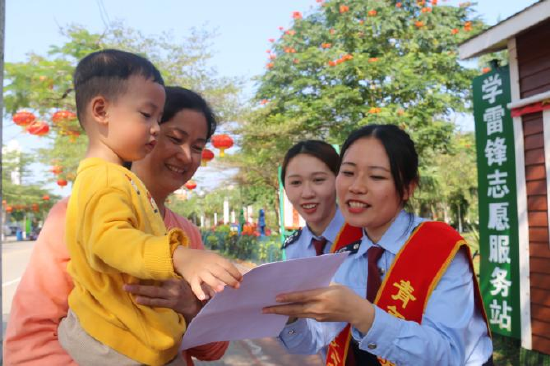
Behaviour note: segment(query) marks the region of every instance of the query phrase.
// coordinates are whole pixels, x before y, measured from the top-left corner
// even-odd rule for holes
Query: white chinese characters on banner
[[[503,300],[501,305],[497,300],[498,299],[494,299],[490,305],[490,317],[489,322],[492,324],[498,325],[501,329],[505,329],[511,332],[511,318],[510,314],[512,311],[512,307],[508,305],[506,300]]]
[[[487,135],[489,136],[495,133],[503,133],[503,122],[502,118],[505,116],[505,111],[503,107],[499,105],[499,106],[488,108],[484,111],[483,120],[487,125]]]
[[[483,93],[482,98],[484,100],[488,100],[491,104],[495,103],[495,98],[499,95],[503,93],[502,89],[498,87],[502,87],[502,80],[498,74],[496,74],[489,77],[483,81],[482,88]]]
[[[491,281],[490,281],[494,288],[490,292],[492,296],[499,294],[503,297],[507,297],[509,292],[509,288],[512,282],[506,279],[508,272],[507,270],[497,267],[495,267],[492,273],[491,277]]]
[[[508,209],[509,203],[507,202],[503,202],[499,203],[489,203],[489,215],[488,228],[493,229],[498,231],[502,231],[506,230],[510,228],[509,223],[508,213]]]
[[[498,198],[502,198],[510,192],[508,187],[507,187],[505,178],[508,176],[508,172],[500,172],[499,170],[495,170],[494,173],[487,175],[488,183],[488,197]]]
[[[505,138],[498,137],[493,140],[488,139],[485,150],[485,155],[487,159],[488,166],[492,166],[494,163],[500,166],[507,161]]]
[[[510,257],[509,236],[505,235],[490,235],[489,238],[490,249],[489,262],[502,264],[503,263],[511,263]]]

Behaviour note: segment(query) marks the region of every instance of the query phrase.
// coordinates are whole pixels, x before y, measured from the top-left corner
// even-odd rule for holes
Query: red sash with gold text
[[[427,304],[432,292],[460,248],[465,248],[471,269],[473,274],[473,266],[469,248],[466,242],[456,231],[446,224],[441,222],[424,222],[417,227],[396,256],[379,289],[374,304],[388,313],[399,318],[414,321],[420,324]],[[331,343],[328,348],[326,366],[344,366],[351,337],[351,328],[349,323],[344,329]],[[474,276],[474,285],[476,306],[481,310],[487,324],[487,318],[482,303],[478,283]],[[380,365],[394,365],[390,362],[379,358]]]

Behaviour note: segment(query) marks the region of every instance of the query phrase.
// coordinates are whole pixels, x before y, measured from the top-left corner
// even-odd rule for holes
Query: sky
[[[149,35],[171,32],[176,40],[182,40],[192,27],[205,27],[219,34],[212,41],[213,56],[211,64],[221,76],[234,76],[243,78],[246,82],[244,93],[248,96],[252,96],[255,86],[252,78],[265,71],[266,51],[270,47],[269,38],[279,38],[279,26],[288,27],[292,20],[292,11],[309,12],[318,5],[314,0],[200,0],[30,0],[6,0],[5,62],[25,61],[29,52],[45,55],[50,45],[63,43],[65,39],[60,35],[59,28],[71,24],[80,24],[91,31],[102,32],[107,21],[122,20],[128,26]],[[480,0],[475,8],[484,21],[491,26],[532,4],[536,0]],[[3,139],[5,143],[14,138],[18,140],[25,151],[37,146],[43,146],[46,142],[37,137],[21,134],[17,126],[9,126],[11,121],[5,121]],[[455,5],[464,0],[440,0],[440,4],[450,4]],[[459,122],[470,129],[471,120],[467,117]],[[68,195],[68,188],[64,192],[57,190],[57,194]]]

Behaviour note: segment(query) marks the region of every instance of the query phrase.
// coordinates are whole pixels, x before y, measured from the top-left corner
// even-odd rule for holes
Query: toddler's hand
[[[192,249],[180,246],[174,251],[173,260],[175,269],[190,285],[193,292],[199,300],[204,300],[209,297],[203,289],[202,284],[207,284],[214,292],[221,292],[226,284],[234,288],[238,288],[242,279],[242,276],[238,269],[228,260],[213,252],[202,250]]]

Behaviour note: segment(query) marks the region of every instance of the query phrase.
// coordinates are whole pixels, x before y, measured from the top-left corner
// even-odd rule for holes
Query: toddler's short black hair
[[[96,96],[101,95],[108,99],[116,99],[116,97],[126,92],[128,79],[133,76],[141,76],[148,80],[152,80],[157,83],[164,86],[164,81],[158,69],[147,59],[143,57],[129,52],[113,49],[106,49],[99,51],[93,52],[82,59],[78,64],[73,76],[77,113],[81,126],[83,119],[83,114],[87,104]]]

